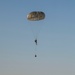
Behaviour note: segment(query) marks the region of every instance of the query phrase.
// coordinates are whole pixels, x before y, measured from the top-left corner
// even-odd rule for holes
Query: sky
[[[75,75],[75,0],[0,0],[0,75]],[[33,11],[43,11],[45,14],[46,15],[44,20],[36,21],[28,21],[27,19],[27,15]],[[36,31],[39,31],[40,31],[38,37],[37,36],[38,42],[37,51],[35,50],[36,46],[34,42],[36,33]],[[36,58],[34,57],[35,53],[36,51],[37,56]],[[34,26],[38,26],[37,28]],[[36,30],[34,31],[32,30]]]

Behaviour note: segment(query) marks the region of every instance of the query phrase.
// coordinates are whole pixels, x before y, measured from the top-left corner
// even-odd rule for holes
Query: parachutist
[[[37,57],[36,53],[35,56],[36,57]]]
[[[35,42],[37,46],[37,39],[35,39]]]

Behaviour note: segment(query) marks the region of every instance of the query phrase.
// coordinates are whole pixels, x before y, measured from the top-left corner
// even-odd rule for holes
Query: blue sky
[[[0,75],[75,75],[75,0],[37,0],[0,0]],[[32,22],[27,20],[27,14],[33,11],[42,11],[44,12],[46,16],[44,20],[36,22]],[[37,58],[34,57],[35,53],[35,45],[34,41],[35,39],[30,27],[31,27],[35,24],[39,26],[41,25],[42,27],[38,36],[38,43],[37,52],[36,52],[38,56]],[[36,27],[32,28],[35,29],[35,28]]]

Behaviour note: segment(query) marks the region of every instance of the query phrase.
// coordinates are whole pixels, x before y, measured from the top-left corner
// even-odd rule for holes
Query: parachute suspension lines
[[[44,12],[40,11],[34,11],[32,12],[27,15],[27,19],[30,21],[39,21],[44,19],[45,17],[45,16]],[[36,46],[35,47],[35,51],[37,51],[38,40],[37,39],[38,36],[40,31],[41,25],[37,25],[34,23],[35,24],[30,26],[35,39],[34,41]],[[35,57],[37,57],[37,54],[35,52]],[[33,26],[33,27],[32,28],[32,26]]]

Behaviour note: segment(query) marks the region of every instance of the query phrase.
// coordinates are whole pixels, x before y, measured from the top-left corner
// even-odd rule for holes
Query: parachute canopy
[[[32,12],[27,15],[27,19],[31,21],[35,21],[42,20],[46,17],[45,16],[44,12],[40,11],[34,11]]]

